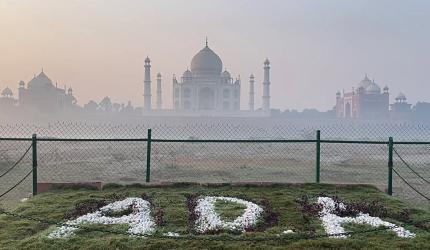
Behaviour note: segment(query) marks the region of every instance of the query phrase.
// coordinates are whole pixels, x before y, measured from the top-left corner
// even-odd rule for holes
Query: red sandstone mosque
[[[384,87],[382,92],[380,86],[373,81],[369,79],[367,75],[365,75],[364,79],[358,84],[357,89],[354,89],[350,92],[344,92],[343,95],[338,91],[336,95],[336,116],[339,118],[362,118],[366,119],[383,118],[388,118],[389,114],[389,96],[388,87]]]

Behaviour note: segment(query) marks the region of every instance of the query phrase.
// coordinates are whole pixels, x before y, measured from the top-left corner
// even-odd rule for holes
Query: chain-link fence
[[[299,124],[272,124],[268,126],[261,126],[245,124],[229,124],[152,125],[152,136],[148,137],[149,125],[130,124],[122,125],[99,125],[76,123],[56,123],[48,126],[10,125],[0,127],[0,196],[32,170],[34,157],[37,157],[37,182],[42,183],[71,183],[94,182],[127,184],[144,182],[148,179],[152,182],[198,182],[203,183],[252,182],[315,183],[319,177],[319,182],[336,184],[359,183],[372,184],[388,193],[390,177],[388,163],[390,154],[389,135],[394,137],[392,149],[394,171],[392,181],[392,194],[416,205],[428,205],[430,193],[430,175],[428,169],[430,165],[430,142],[430,126],[401,124],[363,124],[359,126],[345,125],[304,126]],[[0,198],[0,202],[7,205],[25,197],[32,193],[32,174],[15,189]],[[30,147],[32,143],[31,134],[37,134],[36,142],[37,148],[35,155]],[[321,129],[321,140],[317,140],[317,129]]]

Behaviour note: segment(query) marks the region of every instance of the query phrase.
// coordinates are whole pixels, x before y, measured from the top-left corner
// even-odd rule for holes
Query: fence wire
[[[11,190],[9,189],[12,187],[32,170],[32,156],[29,150],[32,142],[26,141],[4,141],[0,140],[0,194],[3,194],[0,198],[0,207],[9,207],[21,199],[30,196],[32,191],[32,178],[26,178],[15,188]]]
[[[152,160],[151,170],[154,181],[210,182],[312,182],[314,178],[314,173],[315,159],[308,155],[315,155],[315,145],[307,143],[199,143],[186,143],[154,142],[152,146],[151,162]]]
[[[322,143],[321,148],[321,182],[326,183],[338,183],[369,184],[377,186],[381,190],[385,190],[387,185],[388,173],[388,169],[387,165],[388,157],[387,155],[388,149],[387,145],[361,144],[328,143],[326,144]]]
[[[111,141],[107,142],[93,141],[38,141],[38,182],[61,182],[92,182],[115,183],[126,184],[144,182],[146,173],[146,142],[122,141]]]
[[[35,133],[41,140],[37,142],[38,156],[38,182],[95,182],[128,184],[145,182],[147,159],[147,129],[152,127],[151,172],[151,182],[279,182],[290,183],[315,183],[316,168],[316,130],[321,129],[321,140],[338,140],[340,143],[321,143],[321,168],[320,177],[322,183],[339,183],[372,184],[385,191],[387,187],[388,177],[388,137],[393,136],[395,144],[394,169],[414,187],[427,196],[430,195],[430,185],[422,179],[430,180],[430,145],[396,144],[400,142],[421,142],[430,141],[430,126],[413,124],[395,124],[351,123],[307,125],[297,123],[251,124],[235,122],[231,123],[157,124],[93,124],[60,122],[41,126],[21,124],[7,125],[0,125],[0,137],[6,138],[17,137],[27,138],[27,141],[0,140],[0,175],[7,173],[0,181],[0,191],[4,191],[31,170],[31,153],[26,154],[20,163],[11,169],[32,143],[28,139]],[[393,195],[409,202],[420,205],[429,203],[394,174]],[[0,199],[2,205],[27,197],[31,192],[31,178],[28,178],[13,192]],[[300,140],[293,142],[262,142],[258,140]],[[362,143],[344,143],[344,140],[355,140]],[[249,142],[234,142],[230,140],[250,140]],[[215,142],[211,140],[229,140],[228,142]],[[379,140],[380,144],[366,143]],[[84,139],[101,139],[93,141]]]
[[[251,124],[247,119],[226,119],[222,122],[214,123],[213,121],[203,122],[185,122],[181,119],[167,123],[160,122],[147,122],[143,124],[139,122],[117,123],[108,124],[104,123],[68,122],[56,122],[43,125],[27,124],[0,124],[0,137],[24,137],[28,138],[37,133],[38,137],[59,138],[145,138],[147,129],[152,128],[156,139],[241,139],[315,139],[315,130],[321,130],[323,139],[344,140],[387,140],[391,135],[397,141],[430,141],[430,124],[402,123],[391,123],[369,122],[329,120],[303,121],[277,121],[253,120]]]
[[[394,175],[393,182],[393,194],[396,196],[401,197],[412,203],[419,204],[424,204],[430,202],[424,197],[430,197],[430,186],[429,182],[430,178],[430,145],[395,145],[394,150],[394,169],[399,175]]]

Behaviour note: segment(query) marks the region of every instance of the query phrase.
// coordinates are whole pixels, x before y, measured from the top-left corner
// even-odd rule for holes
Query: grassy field
[[[234,234],[199,235],[191,239],[179,239],[141,238],[102,232],[94,230],[77,232],[75,236],[63,239],[50,239],[46,236],[54,230],[55,226],[44,223],[19,219],[4,215],[0,215],[0,249],[153,249],[281,249],[290,248],[299,249],[310,248],[355,249],[369,248],[380,249],[424,249],[430,247],[430,223],[424,223],[418,227],[405,225],[405,228],[417,234],[417,238],[409,239],[400,238],[390,231],[369,232],[354,235],[347,239],[320,238],[316,239],[297,239],[302,235],[311,233],[324,234],[319,219],[304,215],[297,200],[304,195],[317,195],[321,193],[331,196],[335,195],[346,201],[369,201],[380,200],[388,210],[397,213],[409,209],[411,221],[430,220],[430,212],[409,207],[400,201],[386,195],[374,187],[363,185],[321,185],[305,184],[275,185],[260,187],[249,185],[244,186],[228,185],[213,185],[177,184],[169,187],[145,187],[136,185],[124,187],[111,185],[101,191],[83,190],[58,190],[36,196],[16,207],[14,212],[22,215],[64,222],[64,215],[73,210],[75,204],[90,199],[100,199],[117,195],[138,196],[144,193],[151,198],[155,207],[163,209],[165,225],[157,228],[156,236],[169,232],[175,232],[186,237],[191,235],[192,229],[189,222],[189,215],[186,204],[187,196],[193,194],[236,197],[253,200],[258,203],[264,200],[268,200],[274,212],[280,215],[277,223],[263,231],[249,232],[240,235]],[[216,205],[216,210],[222,213],[222,218],[233,218],[243,207],[227,203]],[[127,226],[97,226],[94,228],[121,230],[125,233]],[[288,238],[279,235],[286,230],[292,230],[296,233]],[[363,230],[369,227],[349,225],[347,230]],[[396,219],[388,217],[383,219],[398,224],[402,223]],[[262,237],[269,237],[269,240],[259,241]]]

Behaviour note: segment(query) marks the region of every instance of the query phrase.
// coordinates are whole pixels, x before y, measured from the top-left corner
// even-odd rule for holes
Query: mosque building
[[[66,87],[63,89],[57,87],[57,83],[55,87],[50,78],[42,71],[37,76],[35,75],[26,85],[24,81],[19,82],[18,94],[18,98],[17,102],[20,107],[34,109],[44,111],[61,111],[76,105],[76,98],[74,97],[72,88],[66,89]]]
[[[208,45],[207,40],[206,41],[205,47],[194,56],[191,61],[190,68],[185,71],[179,80],[174,74],[172,82],[173,88],[173,94],[172,98],[173,108],[172,112],[176,114],[211,115],[235,115],[255,113],[269,115],[270,113],[270,63],[268,59],[264,62],[263,102],[262,112],[258,112],[254,111],[254,83],[255,79],[253,75],[250,75],[249,102],[249,110],[240,110],[241,92],[241,81],[240,76],[234,79],[229,71],[223,68],[223,63],[221,59]],[[151,67],[150,60],[147,56],[145,60],[144,99],[144,112],[154,114],[162,108],[161,92],[161,74],[157,73],[157,92],[156,109],[152,109],[151,82]]]
[[[379,85],[373,81],[369,79],[366,74],[364,78],[358,85],[356,90],[353,88],[351,92],[344,92],[343,95],[338,91],[336,95],[336,118],[349,118],[372,119],[381,119],[388,118],[389,114],[389,91],[388,87],[384,87],[382,91]]]

